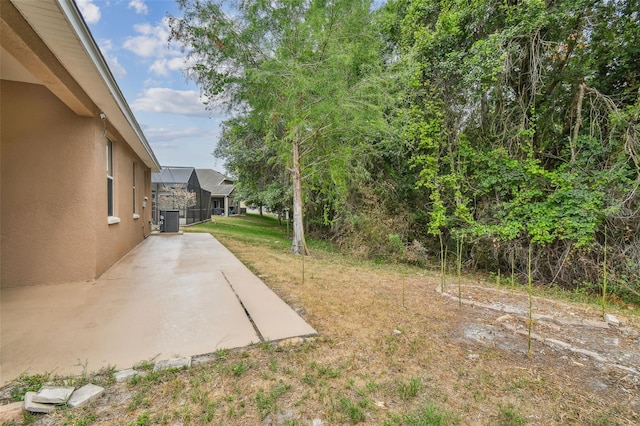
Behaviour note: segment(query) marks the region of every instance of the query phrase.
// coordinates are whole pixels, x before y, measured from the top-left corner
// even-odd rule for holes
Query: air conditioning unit
[[[160,233],[169,232],[179,232],[179,210],[160,210]]]

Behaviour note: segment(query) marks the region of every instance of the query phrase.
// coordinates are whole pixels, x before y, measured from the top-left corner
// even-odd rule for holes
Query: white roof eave
[[[15,6],[73,78],[106,117],[110,124],[117,130],[136,153],[152,171],[157,172],[161,167],[137,121],[123,95],[76,5],[72,0],[40,0],[36,3],[31,0],[11,0]],[[58,6],[57,8],[69,24],[68,28],[52,28],[46,25],[38,25],[48,18],[39,13],[38,3],[47,3]]]

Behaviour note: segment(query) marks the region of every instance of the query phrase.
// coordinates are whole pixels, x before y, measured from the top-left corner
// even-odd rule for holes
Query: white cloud
[[[164,80],[160,79],[149,78],[144,80],[143,86],[148,88],[149,87],[156,87],[164,85],[166,85],[166,83]]]
[[[147,14],[149,10],[148,9],[147,5],[145,4],[143,0],[131,0],[128,4],[128,8],[131,8],[135,9],[136,13],[141,14]]]
[[[153,60],[148,69],[150,73],[162,77],[169,77],[171,73],[184,70],[188,67],[187,59],[184,53],[174,46],[170,47],[168,42],[170,34],[169,24],[167,18],[163,18],[158,24],[154,25],[147,23],[134,25],[134,30],[138,35],[126,38],[123,44],[124,48],[147,60]]]
[[[123,47],[133,52],[138,56],[147,57],[160,56],[158,54],[160,50],[164,48],[165,42],[156,37],[144,35],[139,35],[141,36],[130,37],[125,40]]]
[[[105,54],[105,59],[110,69],[115,77],[119,78],[123,78],[127,73],[125,68],[120,64],[118,59],[115,55]]]
[[[165,58],[158,59],[150,66],[149,71],[154,73],[160,76],[169,76],[170,72],[183,70],[185,67],[185,59],[181,57],[177,57],[169,59]]]
[[[112,51],[114,48],[113,43],[111,39],[99,39],[97,42],[100,48],[100,49],[103,53],[106,52]]]
[[[144,132],[153,147],[170,148],[178,147],[180,145],[175,143],[177,141],[189,139],[213,139],[218,136],[219,132],[215,130],[196,127],[182,127],[178,128],[170,127],[154,127],[150,128],[145,128]]]
[[[168,56],[180,56],[183,54],[178,50],[168,48],[168,41],[170,33],[168,25],[168,21],[165,17],[160,23],[154,26],[147,23],[134,25],[134,29],[138,36],[128,37],[124,42],[123,47],[133,52],[137,55],[146,58],[160,58]]]
[[[120,78],[124,77],[127,73],[125,68],[120,64],[118,57],[111,53],[114,48],[113,43],[110,39],[101,39],[97,42],[110,69],[116,78]]]
[[[136,99],[132,104],[134,110],[161,113],[169,113],[193,116],[199,116],[208,117],[210,113],[205,106],[206,99],[200,96],[199,92],[195,91],[183,91],[166,88],[149,88],[144,90],[143,94]]]
[[[100,19],[101,15],[100,9],[97,5],[93,3],[93,0],[76,0],[77,5],[80,10],[83,17],[88,24],[93,24],[97,23]]]

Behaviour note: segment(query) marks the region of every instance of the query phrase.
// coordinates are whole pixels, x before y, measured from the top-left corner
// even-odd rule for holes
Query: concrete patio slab
[[[21,401],[3,405],[0,405],[0,425],[8,424],[12,424],[11,422],[17,423],[23,420],[23,416],[24,402]]]
[[[33,373],[75,374],[111,366],[121,369],[128,368],[143,360],[172,358],[210,353],[219,349],[242,347],[261,340],[246,312],[247,310],[263,338],[272,340],[315,334],[313,329],[210,234],[185,233],[184,235],[149,237],[95,282],[72,283],[16,288],[0,289],[0,386],[12,380],[23,372]]]

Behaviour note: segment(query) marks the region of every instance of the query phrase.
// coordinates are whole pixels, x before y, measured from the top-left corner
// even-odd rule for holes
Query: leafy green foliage
[[[172,37],[187,46],[196,62],[189,73],[212,101],[224,100],[238,114],[226,123],[216,152],[240,181],[239,192],[249,203],[279,212],[292,206],[301,207],[295,232],[314,231],[338,241],[343,246],[372,257],[403,257],[407,247],[424,246],[432,259],[442,240],[441,265],[460,239],[469,247],[461,263],[526,278],[527,248],[533,243],[534,280],[574,288],[586,284],[597,287],[602,277],[603,231],[608,226],[608,286],[633,298],[640,293],[640,214],[639,203],[640,147],[638,129],[640,118],[640,28],[637,24],[640,7],[637,0],[608,2],[572,1],[387,0],[375,11],[370,1],[281,1],[255,0],[240,2],[234,18],[223,14],[220,3],[179,0],[185,17],[171,19]]]
[[[211,99],[223,97],[230,106],[240,109],[239,118],[227,122],[222,143],[216,152],[227,160],[233,172],[241,179],[240,190],[251,203],[281,210],[293,203],[294,235],[292,249],[296,254],[305,241],[301,209],[308,204],[308,213],[324,226],[332,226],[344,208],[351,187],[368,176],[365,166],[369,155],[369,143],[385,129],[380,100],[384,87],[379,71],[378,39],[371,20],[371,0],[313,1],[309,2],[289,1],[275,2],[256,0],[237,3],[237,16],[226,16],[218,3],[183,0],[179,3],[185,15],[181,18],[171,18],[172,37],[190,48],[191,56],[197,60],[189,75],[196,80]],[[291,201],[285,188],[289,185],[288,172],[293,180]]]
[[[629,65],[638,59],[638,26],[630,24],[640,12],[637,1],[606,2],[480,2],[424,0],[398,0],[386,2],[380,17],[388,51],[398,66],[404,68],[405,91],[398,105],[401,132],[419,195],[415,207],[421,210],[420,220],[425,226],[426,234],[445,239],[446,251],[451,251],[455,241],[464,236],[472,244],[492,248],[498,268],[524,270],[526,246],[535,244],[534,264],[545,260],[554,266],[547,268],[536,267],[536,280],[555,281],[570,287],[597,277],[598,259],[602,254],[602,229],[616,221],[618,232],[638,227],[640,216],[629,207],[638,203],[638,126],[638,68]],[[628,233],[625,241],[618,239],[618,253],[628,252],[624,247],[638,242]],[[483,266],[482,259],[472,259],[475,264]]]

